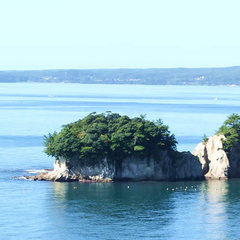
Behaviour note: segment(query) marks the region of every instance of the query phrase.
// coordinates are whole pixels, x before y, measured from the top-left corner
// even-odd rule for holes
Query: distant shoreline
[[[25,83],[34,84],[75,84],[92,85],[125,85],[125,86],[129,85],[130,86],[134,85],[139,86],[180,86],[184,87],[199,86],[205,87],[203,86],[210,87],[240,87],[240,84],[238,85],[233,84],[231,85],[228,84],[224,85],[223,84],[219,85],[195,85],[187,84],[189,85],[173,84],[142,84],[140,83],[136,84],[124,83],[120,84],[114,83],[89,83],[71,82],[35,82],[31,81],[13,82],[2,82],[0,79],[0,84],[27,84]]]
[[[21,82],[42,83],[70,83],[93,84],[114,84],[121,85],[125,84],[132,85],[179,85],[188,86],[186,85],[195,86],[240,86],[240,66],[235,67],[213,68],[162,68],[134,69],[70,69],[48,70],[12,70],[0,71],[0,83],[17,83]]]

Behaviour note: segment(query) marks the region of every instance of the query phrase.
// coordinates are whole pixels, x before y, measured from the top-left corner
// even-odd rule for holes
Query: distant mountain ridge
[[[56,83],[61,82],[69,83],[100,84],[136,84],[159,85],[240,85],[240,66],[234,66],[236,67],[214,68],[160,68],[138,69],[70,69],[48,70],[26,70],[18,71],[20,70],[0,71],[0,82],[45,82],[43,83],[52,82]]]

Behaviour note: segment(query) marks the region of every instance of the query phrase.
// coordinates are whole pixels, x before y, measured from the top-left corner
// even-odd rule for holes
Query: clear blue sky
[[[100,68],[133,68],[166,67],[196,67],[229,66],[240,65],[240,33],[239,29],[240,21],[240,0],[0,0],[0,70],[16,69]]]

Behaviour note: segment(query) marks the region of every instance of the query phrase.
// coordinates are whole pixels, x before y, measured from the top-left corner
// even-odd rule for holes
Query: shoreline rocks
[[[197,157],[193,156],[190,152],[175,152],[171,154],[167,151],[163,151],[156,157],[143,158],[129,157],[124,159],[120,162],[112,164],[108,163],[107,159],[103,159],[98,165],[78,165],[76,161],[71,161],[70,164],[63,158],[61,157],[54,162],[54,170],[41,173],[35,176],[25,176],[26,179],[31,180],[50,181],[69,182],[73,181],[88,182],[101,182],[124,181],[138,181],[151,180],[155,181],[174,180],[195,180],[204,178],[202,171],[201,165]]]
[[[240,156],[239,151],[240,147],[240,143],[233,148],[228,156],[223,148],[224,135],[214,135],[207,140],[198,144],[193,151],[193,153],[187,152],[173,152],[163,151],[156,156],[142,159],[131,156],[120,161],[122,162],[110,161],[114,163],[109,163],[106,158],[96,165],[77,165],[78,162],[73,160],[70,163],[61,157],[55,161],[53,170],[46,171],[34,176],[24,176],[24,179],[30,180],[68,182],[74,181],[85,182],[102,182],[125,181],[143,181],[147,180],[158,181],[166,181],[170,180],[177,181],[183,180],[222,179],[235,178],[240,177]]]

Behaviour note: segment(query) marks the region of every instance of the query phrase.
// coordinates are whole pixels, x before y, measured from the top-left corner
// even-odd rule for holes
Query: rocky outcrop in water
[[[214,135],[207,140],[209,141],[202,142],[197,145],[193,152],[193,155],[197,156],[199,159],[202,165],[203,172],[205,176],[205,178],[210,179],[225,179],[228,177],[229,161],[226,153],[223,149],[223,145],[222,141],[226,138],[222,135]]]
[[[169,155],[168,151],[162,151],[157,157],[143,158],[144,159],[133,157],[126,158],[116,164],[109,164],[106,158],[100,164],[92,166],[90,165],[83,165],[79,166],[76,161],[72,161],[70,165],[64,158],[60,158],[55,161],[54,170],[31,177],[27,177],[27,179],[36,180],[63,181],[103,182],[107,182],[116,180],[120,181],[127,180],[135,181],[148,180],[186,180],[201,179],[204,177],[201,165],[197,157],[193,156],[190,152],[175,152]]]
[[[190,152],[173,152],[163,151],[154,157],[144,158],[128,157],[119,162],[113,161],[110,164],[105,158],[96,165],[79,165],[77,161],[72,160],[69,164],[65,159],[61,157],[54,162],[54,170],[41,173],[35,176],[25,176],[26,179],[35,180],[62,181],[104,182],[108,182],[116,180],[122,181],[125,180],[137,181],[148,180],[155,180],[159,181],[164,180],[177,180],[208,179],[217,179],[240,178],[240,143],[236,144],[231,150],[229,154],[224,151],[223,142],[225,139],[224,135],[219,134],[211,137],[206,141],[199,143],[195,148],[192,155]]]
[[[207,142],[202,142],[196,146],[193,152],[193,155],[197,156],[201,162],[204,175],[206,179],[222,179],[235,178],[240,177],[240,143],[234,146],[231,150],[229,154],[226,153],[223,148],[223,142],[225,139],[224,135],[215,135],[209,138]]]

